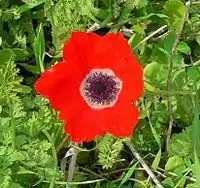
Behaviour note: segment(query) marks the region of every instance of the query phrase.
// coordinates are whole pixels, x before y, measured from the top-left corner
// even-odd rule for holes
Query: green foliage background
[[[63,43],[69,38],[72,31],[77,30],[94,32],[103,35],[109,32],[123,32],[136,55],[144,68],[145,91],[143,97],[138,101],[137,105],[141,112],[139,123],[130,140],[137,149],[164,187],[180,187],[196,188],[200,187],[200,164],[199,160],[200,154],[200,84],[200,1],[192,1],[189,11],[189,16],[185,23],[175,55],[172,73],[172,86],[169,92],[171,99],[174,121],[171,139],[167,151],[165,147],[168,127],[170,118],[167,96],[168,92],[166,88],[168,81],[169,68],[172,55],[172,50],[186,10],[185,1],[177,0],[160,1],[150,0],[0,0],[0,188],[21,188],[36,187],[41,188],[52,187],[65,187],[67,170],[63,171],[61,161],[67,151],[72,145],[69,138],[63,132],[63,123],[57,117],[57,113],[50,107],[49,102],[35,93],[33,85],[41,72],[61,59]],[[111,188],[120,187],[156,187],[129,150],[123,143],[128,138],[115,138],[109,134],[102,137],[98,137],[95,141],[78,147],[79,152],[74,179],[74,187],[107,187]],[[145,39],[160,28],[164,28],[147,40]]]

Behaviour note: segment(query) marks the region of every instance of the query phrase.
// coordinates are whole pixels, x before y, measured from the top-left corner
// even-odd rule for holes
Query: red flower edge
[[[49,70],[44,72],[35,84],[35,88],[38,93],[49,99],[52,106],[60,112],[59,115],[60,119],[66,121],[65,132],[70,135],[73,142],[87,142],[93,140],[96,136],[110,133],[117,137],[124,136],[130,136],[138,121],[139,111],[133,103],[142,95],[144,86],[143,77],[143,70],[136,57],[132,53],[131,49],[126,40],[121,33],[110,33],[102,37],[93,33],[79,32],[73,32],[71,38],[65,43],[63,51],[63,62],[58,63]]]

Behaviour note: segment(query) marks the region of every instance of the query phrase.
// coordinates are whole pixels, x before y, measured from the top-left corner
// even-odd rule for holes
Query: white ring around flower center
[[[114,106],[118,99],[118,97],[122,89],[122,85],[123,85],[122,81],[117,77],[116,77],[114,73],[111,69],[106,68],[104,69],[93,69],[87,74],[83,80],[80,85],[80,93],[84,100],[91,108],[96,109],[102,109],[112,107]],[[93,101],[89,98],[88,98],[87,94],[88,90],[87,92],[85,88],[86,87],[88,83],[88,79],[95,77],[93,76],[95,75],[103,75],[104,77],[108,77],[113,79],[109,79],[114,83],[116,83],[116,87],[114,89],[117,91],[113,94],[112,92],[111,94],[112,98],[113,99],[108,102],[106,101],[105,103],[102,99],[102,103],[98,103]],[[98,79],[98,76],[97,77]]]

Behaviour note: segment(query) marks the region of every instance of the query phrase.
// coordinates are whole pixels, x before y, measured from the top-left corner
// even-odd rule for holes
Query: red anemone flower
[[[65,43],[63,51],[63,62],[58,63],[49,70],[43,73],[35,84],[35,88],[38,93],[49,99],[52,106],[59,111],[59,118],[66,121],[65,132],[70,135],[73,142],[87,142],[93,140],[96,136],[110,133],[117,137],[124,136],[130,136],[138,121],[139,111],[133,103],[142,95],[144,86],[143,79],[143,70],[137,59],[132,53],[131,49],[126,40],[121,33],[110,33],[102,37],[93,33],[79,32],[73,32],[71,38]]]

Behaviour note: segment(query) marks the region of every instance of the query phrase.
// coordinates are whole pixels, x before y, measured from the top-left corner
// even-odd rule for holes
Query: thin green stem
[[[158,28],[158,29],[151,33],[140,42],[132,49],[134,50],[150,39],[152,37],[158,33],[162,31],[167,28],[167,25],[164,25]],[[128,42],[130,45],[132,41],[134,36],[134,34],[133,37],[130,38]]]
[[[53,140],[50,135],[47,131],[43,131],[43,132],[48,139],[49,141],[52,145],[51,150],[52,148],[52,153],[54,160],[54,171],[53,175],[49,188],[54,188],[56,179],[58,165],[57,162],[58,160],[57,159],[56,148],[55,148]]]
[[[9,105],[10,117],[11,117],[10,122],[11,129],[12,135],[12,149],[14,152],[16,144],[16,142],[15,144],[16,130],[15,123],[13,115],[12,103],[10,102],[9,101]]]

